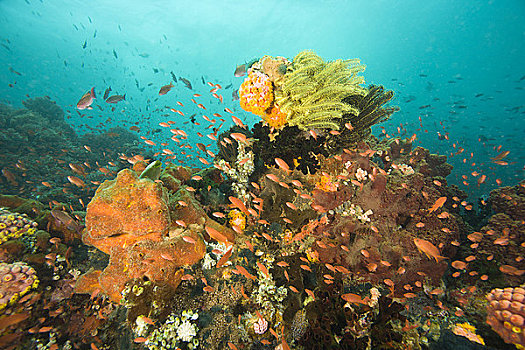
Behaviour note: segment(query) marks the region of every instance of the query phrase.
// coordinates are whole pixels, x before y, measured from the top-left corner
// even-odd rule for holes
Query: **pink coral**
[[[525,289],[520,287],[510,288],[502,289],[494,289],[486,296],[489,303],[487,307],[487,318],[486,322],[490,325],[495,332],[499,334],[506,343],[511,343],[521,348],[525,347]]]
[[[11,264],[5,263],[0,263],[0,310],[4,309],[8,304],[16,302],[21,296],[25,294],[31,289],[37,287],[39,282],[35,270],[30,266],[22,262],[16,262]]]

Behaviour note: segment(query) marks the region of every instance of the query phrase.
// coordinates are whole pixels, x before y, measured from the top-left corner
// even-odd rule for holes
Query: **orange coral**
[[[286,123],[287,121],[287,114],[282,112],[275,104],[271,108],[269,113],[265,112],[262,116],[262,119],[271,127],[278,129],[282,128]]]
[[[490,325],[494,331],[500,335],[505,342],[513,344],[519,349],[525,349],[525,289],[521,287],[509,288],[502,289],[494,289],[486,296],[489,303],[487,306],[487,316],[486,323]]]
[[[264,115],[266,110],[271,107],[274,98],[273,95],[273,86],[268,76],[260,72],[251,69],[248,76],[242,84],[239,90],[240,104],[243,109],[257,115]]]
[[[325,175],[323,174],[319,179],[319,181],[315,184],[315,188],[325,192],[332,192],[337,191],[337,183],[334,183],[329,175]]]

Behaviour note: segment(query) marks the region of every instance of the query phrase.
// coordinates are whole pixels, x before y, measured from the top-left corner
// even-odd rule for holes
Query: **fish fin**
[[[437,262],[438,263],[439,263],[444,260],[447,259],[448,259],[448,257],[440,256],[439,255],[435,257],[435,258]]]

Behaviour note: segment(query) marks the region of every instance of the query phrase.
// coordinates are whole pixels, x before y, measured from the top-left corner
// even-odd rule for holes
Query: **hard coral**
[[[514,288],[494,289],[486,296],[489,303],[487,307],[487,318],[486,322],[491,326],[493,330],[501,336],[506,343],[512,343],[519,349],[525,349],[525,289],[520,287]]]
[[[13,213],[3,208],[0,208],[0,244],[5,242],[11,239],[16,239],[21,237],[24,235],[32,235],[36,231],[37,223],[31,220],[24,214]]]
[[[4,309],[9,304],[13,304],[22,296],[28,292],[28,291],[37,287],[39,283],[39,281],[35,271],[32,267],[22,262],[17,262],[12,264],[0,263],[0,311]]]

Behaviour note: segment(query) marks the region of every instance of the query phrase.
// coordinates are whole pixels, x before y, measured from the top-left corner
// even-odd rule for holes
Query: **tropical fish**
[[[110,103],[112,104],[117,103],[123,100],[125,100],[126,94],[122,95],[115,95],[108,97],[105,101],[106,103]]]
[[[162,86],[159,92],[159,95],[164,95],[168,93],[174,86],[173,83],[170,82],[170,84]]]
[[[438,198],[431,208],[428,209],[429,213],[431,213],[440,208],[446,202],[447,198],[448,197],[442,197]]]
[[[178,78],[184,83],[185,87],[191,90],[192,89],[192,85],[190,81],[188,79],[181,77]]]
[[[175,74],[174,75],[173,71],[170,71],[170,73],[174,82],[177,82],[177,78]]]
[[[150,178],[148,179],[155,180],[159,178],[162,167],[161,168],[162,163],[158,160],[156,160],[148,165],[142,172],[139,176],[139,179]]]
[[[79,187],[84,187],[85,185],[84,181],[78,178],[79,177],[71,176],[67,176],[68,180],[73,184]]]
[[[108,87],[105,91],[103,97],[104,101],[105,100],[108,98],[109,94],[112,90],[111,87]]]
[[[430,242],[422,239],[416,238],[413,239],[414,243],[418,249],[422,252],[429,258],[434,258],[438,263],[442,260],[447,258],[439,255],[440,253],[437,247],[435,246]]]
[[[246,64],[242,64],[237,66],[234,72],[234,76],[237,77],[241,77],[245,75],[246,75],[247,71],[247,66]]]
[[[84,94],[81,98],[77,103],[76,107],[80,110],[88,109],[92,109],[91,105],[96,97],[94,87],[92,87],[92,89]]]

